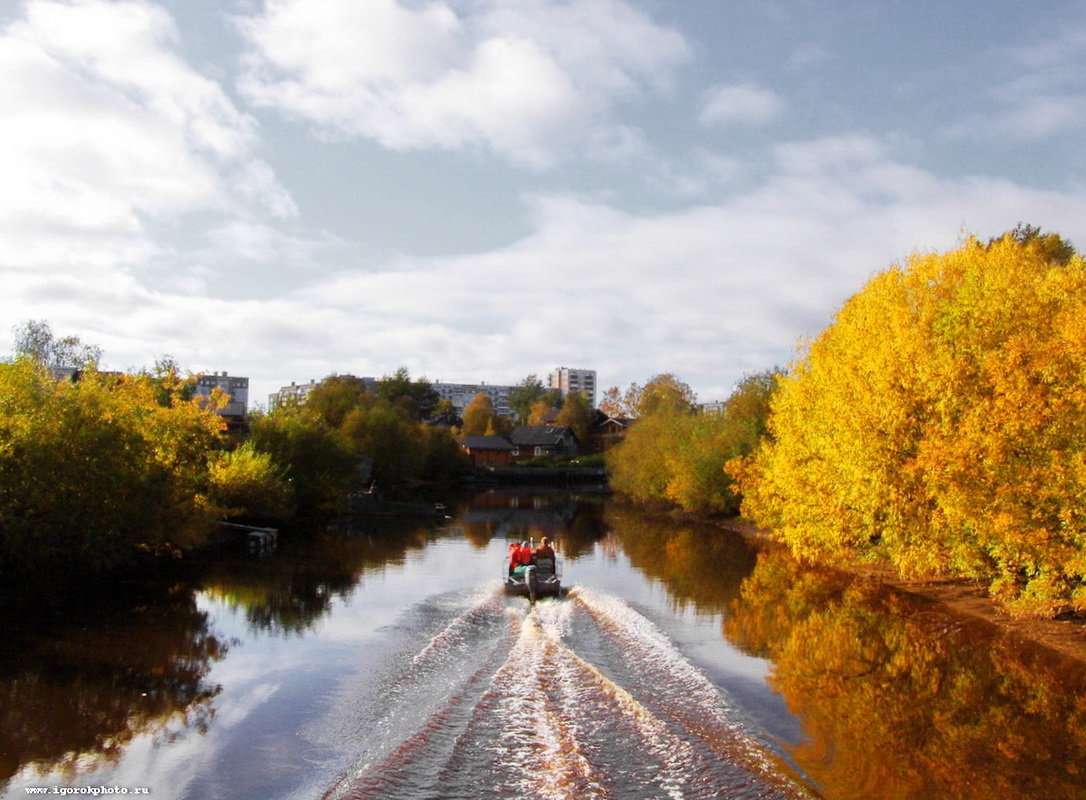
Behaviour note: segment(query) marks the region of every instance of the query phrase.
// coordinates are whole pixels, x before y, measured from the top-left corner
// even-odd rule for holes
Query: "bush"
[[[281,517],[287,515],[290,504],[290,485],[269,454],[256,451],[251,442],[246,442],[235,450],[222,453],[211,465],[209,472],[209,499],[219,512],[228,517],[252,516],[261,517]]]

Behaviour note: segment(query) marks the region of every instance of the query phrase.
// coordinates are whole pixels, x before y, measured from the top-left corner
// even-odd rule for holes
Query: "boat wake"
[[[466,608],[433,628],[437,631],[415,651],[393,659],[374,690],[352,703],[356,724],[349,740],[363,751],[324,800],[361,800],[365,798],[590,798],[802,798],[811,793],[787,777],[779,761],[747,731],[728,698],[680,653],[660,628],[618,598],[574,590],[566,600],[547,600],[532,606],[503,597],[499,586],[473,597]]]

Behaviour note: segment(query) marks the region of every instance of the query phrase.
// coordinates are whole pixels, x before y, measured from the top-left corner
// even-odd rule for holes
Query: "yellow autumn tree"
[[[769,439],[754,457],[728,465],[744,496],[744,513],[774,531],[800,555],[823,560],[856,557],[888,564],[905,576],[961,576],[989,581],[993,594],[1016,613],[1042,615],[1086,608],[1086,282],[1086,264],[1061,238],[1023,227],[987,243],[970,238],[959,249],[943,254],[921,254],[876,276],[841,308],[830,327],[806,347],[774,398]]]
[[[486,392],[478,392],[464,410],[463,417],[463,424],[460,431],[461,435],[484,435],[494,416],[493,402]]]
[[[24,357],[0,367],[0,576],[25,575],[36,569],[94,572],[133,562],[139,555],[199,545],[216,514],[206,498],[208,460],[220,440],[221,420],[215,410],[150,376],[101,374],[89,364],[78,381],[55,379],[48,369]]]

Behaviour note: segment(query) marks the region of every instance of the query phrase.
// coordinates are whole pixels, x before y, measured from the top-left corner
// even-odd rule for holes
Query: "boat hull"
[[[532,602],[541,597],[561,596],[562,592],[561,580],[557,571],[548,570],[544,572],[539,571],[534,565],[522,568],[518,567],[512,574],[507,575],[504,581],[506,594],[528,597]]]
[[[534,588],[534,593],[536,597],[547,596],[561,596],[563,590],[560,582],[557,578],[552,581],[543,581],[537,582]],[[505,589],[506,593],[512,595],[530,597],[533,593],[533,587],[524,581],[520,581],[510,578],[505,580]]]

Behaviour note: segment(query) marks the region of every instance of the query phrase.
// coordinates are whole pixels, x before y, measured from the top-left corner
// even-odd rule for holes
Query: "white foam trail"
[[[761,797],[807,796],[774,771],[764,750],[742,729],[725,697],[652,622],[616,598],[581,590],[572,602],[542,602],[527,609],[521,604],[507,605],[496,588],[481,593],[406,663],[386,698],[411,722],[347,775],[328,795],[344,799],[431,796],[440,788],[455,795],[492,798],[534,797],[546,800],[623,800],[627,797],[706,798],[729,792]],[[616,645],[622,662],[594,665],[573,650],[582,635],[594,632]],[[417,702],[427,697],[438,702],[426,709]]]
[[[697,758],[691,747],[631,695],[569,649],[560,639],[568,630],[574,607],[570,604],[543,604],[525,618],[510,657],[495,676],[492,688],[499,696],[503,716],[516,722],[508,727],[503,743],[508,762],[517,766],[522,776],[519,789],[548,798],[606,798],[605,776],[598,776],[582,745],[604,726],[614,727],[616,713],[636,734],[641,752],[649,754],[658,765],[651,778],[668,797],[678,800],[684,796],[683,788]],[[585,715],[602,703],[607,707],[593,718]],[[532,748],[542,743],[542,755]],[[540,769],[541,759],[547,769]]]
[[[502,595],[502,585],[496,582],[472,598],[472,603],[467,610],[449,622],[441,632],[431,638],[427,644],[411,659],[411,668],[425,668],[432,662],[440,659],[457,646],[462,643],[475,624],[484,617],[499,612],[502,607],[499,601]]]
[[[452,718],[472,694],[475,686],[488,679],[499,666],[509,644],[508,637],[503,645],[501,640],[494,646],[489,659],[464,681],[458,690],[446,697],[423,721],[421,725],[379,760],[360,764],[324,795],[339,800],[365,800],[387,796],[391,788],[402,782],[405,776],[417,763],[418,759],[432,753],[449,734],[449,728]],[[473,609],[486,605],[488,600],[484,597]],[[512,630],[514,622],[504,613]]]
[[[778,777],[763,747],[753,739],[738,719],[738,713],[718,687],[714,684],[676,648],[672,641],[651,621],[619,599],[583,590],[576,594],[576,602],[589,613],[599,628],[610,636],[622,650],[624,660],[638,672],[644,685],[652,688],[653,707],[714,747],[726,743],[729,758],[739,758],[764,777]]]

